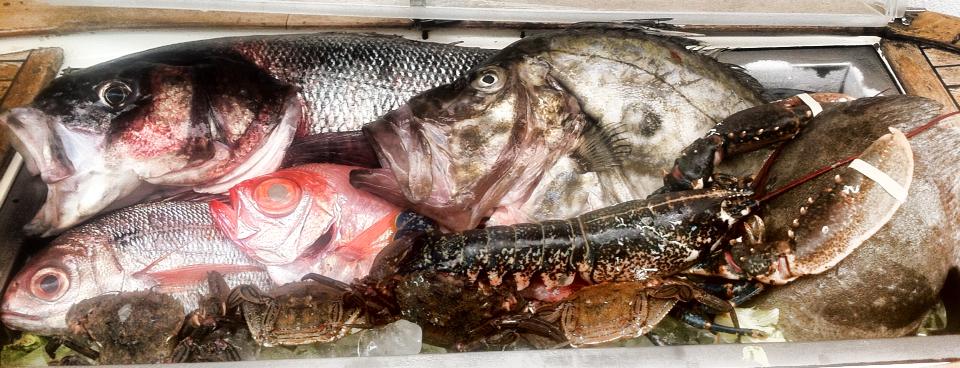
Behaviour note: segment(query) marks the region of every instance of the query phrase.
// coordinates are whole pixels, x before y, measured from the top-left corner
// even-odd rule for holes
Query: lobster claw
[[[848,166],[840,169],[829,188],[824,189],[816,198],[811,197],[798,211],[800,215],[791,223],[789,228],[771,236],[772,240],[761,246],[743,243],[735,245],[731,251],[734,260],[745,260],[755,267],[744,267],[744,271],[760,282],[771,284],[784,284],[801,276],[821,273],[835,266],[888,222],[906,198],[913,174],[913,154],[907,138],[898,130],[891,129],[891,133],[883,136],[870,145],[863,153]],[[765,271],[755,268],[762,261],[766,261]]]

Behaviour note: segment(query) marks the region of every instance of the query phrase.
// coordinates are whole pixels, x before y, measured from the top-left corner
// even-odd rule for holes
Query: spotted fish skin
[[[568,219],[487,228],[447,234],[434,232],[422,237],[414,246],[408,261],[400,267],[400,274],[428,270],[466,275],[472,281],[483,280],[493,286],[512,281],[522,290],[539,274],[547,288],[569,285],[576,276],[589,283],[625,281],[640,281],[655,277],[669,276],[686,268],[711,249],[738,219],[749,214],[756,204],[749,191],[737,189],[700,189],[653,196],[647,199],[626,202]]]

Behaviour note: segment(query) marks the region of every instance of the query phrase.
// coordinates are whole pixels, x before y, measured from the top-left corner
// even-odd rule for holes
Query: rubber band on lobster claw
[[[838,169],[830,186],[821,190],[817,196],[809,197],[797,211],[797,216],[787,229],[771,234],[765,232],[762,220],[755,215],[746,221],[744,235],[731,241],[730,249],[711,258],[706,264],[689,273],[715,275],[735,279],[752,279],[769,284],[785,284],[802,276],[822,273],[836,265],[889,221],[902,204],[911,183],[914,165],[912,151],[906,135],[892,128],[891,132],[873,142],[856,160],[856,164]]]

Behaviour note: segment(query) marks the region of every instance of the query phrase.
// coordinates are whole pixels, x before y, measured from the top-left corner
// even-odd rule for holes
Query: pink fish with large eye
[[[242,182],[229,191],[229,203],[214,201],[209,204],[215,221],[224,233],[233,240],[241,250],[254,260],[266,266],[273,280],[280,284],[299,280],[306,273],[316,273],[341,280],[348,281],[365,276],[369,271],[374,258],[393,238],[402,209],[369,193],[355,189],[349,182],[349,172],[356,167],[325,164],[309,164],[279,171]]]

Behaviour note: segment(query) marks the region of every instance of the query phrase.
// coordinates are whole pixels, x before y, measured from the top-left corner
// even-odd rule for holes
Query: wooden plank
[[[958,111],[958,107],[952,97],[938,77],[920,49],[916,44],[908,42],[888,40],[882,40],[881,48],[891,67],[908,94],[926,97],[941,102],[944,106],[944,112]]]
[[[6,92],[9,88],[9,87],[12,82],[10,81],[0,81],[0,100],[4,97]]]
[[[924,53],[930,61],[931,64],[936,67],[940,66],[951,65],[960,65],[960,54],[934,48],[924,48],[923,51]]]
[[[269,13],[256,13],[184,10],[62,6],[52,5],[35,0],[20,0],[14,1],[0,0],[0,36],[73,32],[107,29],[128,28],[141,29],[145,28],[198,27],[210,28],[215,27],[278,27],[289,28],[322,27],[356,28],[369,27],[407,27],[413,24],[410,19],[397,19],[362,17],[348,17],[309,15],[293,15]]]
[[[887,28],[885,32],[885,37],[891,38],[915,40],[940,47],[950,49],[956,51],[960,51],[960,18],[939,13],[926,11],[918,14],[914,17],[908,26],[893,22]]]
[[[46,48],[32,51],[22,65],[16,77],[10,84],[0,103],[0,112],[15,107],[30,103],[40,90],[55,78],[63,60],[63,50],[58,48]],[[9,147],[9,132],[7,126],[1,126],[0,131],[0,157],[4,157]]]
[[[960,86],[960,66],[954,66],[950,67],[942,67],[936,68],[936,70],[944,84],[949,87]]]
[[[0,81],[8,81],[13,80],[21,64],[20,62],[0,62]]]
[[[0,110],[5,110],[14,107],[24,105],[30,103],[37,93],[55,77],[62,63],[63,57],[63,51],[59,48],[45,48],[34,50],[22,65],[17,77],[10,86],[10,91],[6,95],[0,105]]]
[[[30,52],[28,49],[27,51],[5,54],[0,54],[0,61],[17,61],[21,62],[25,60],[28,56]]]

